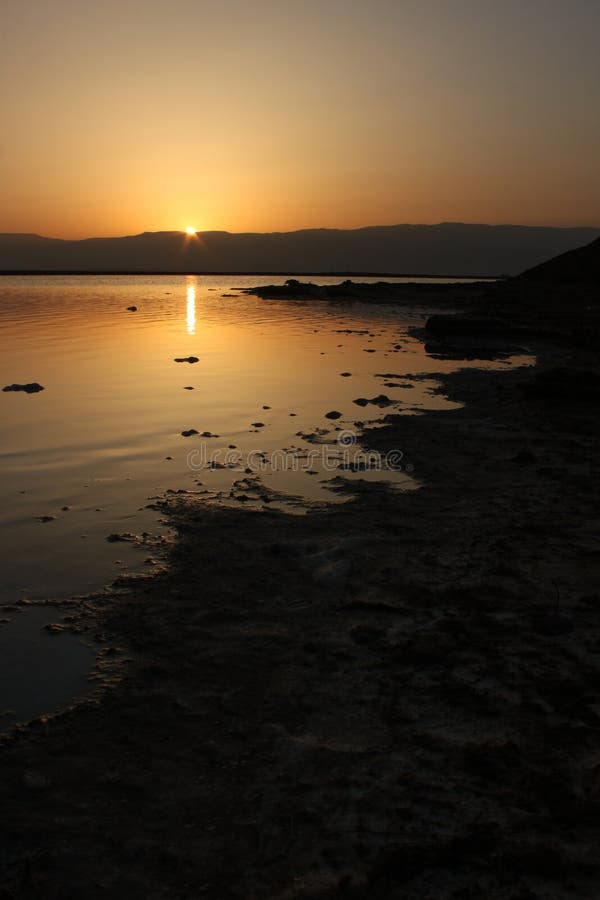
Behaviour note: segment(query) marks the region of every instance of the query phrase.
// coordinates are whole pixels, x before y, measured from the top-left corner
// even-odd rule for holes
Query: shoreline
[[[466,370],[436,377],[445,393],[465,406],[397,419],[363,432],[362,446],[382,452],[400,448],[423,486],[403,495],[369,485],[346,503],[292,517],[280,512],[222,508],[175,498],[160,506],[179,534],[163,574],[119,579],[115,588],[69,608],[70,627],[96,637],[105,670],[99,694],[70,710],[0,737],[5,884],[12,897],[101,897],[314,898],[592,897],[600,875],[595,853],[600,827],[600,715],[594,691],[600,683],[597,544],[598,427],[593,418],[594,379],[590,395],[574,393],[579,379],[598,370],[593,350],[571,339],[558,306],[527,339],[539,362],[534,369],[507,371]]]

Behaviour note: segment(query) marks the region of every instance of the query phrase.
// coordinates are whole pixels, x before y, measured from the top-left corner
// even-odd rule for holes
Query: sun
[[[196,230],[195,228],[191,226],[187,226],[185,230],[185,234],[192,236],[196,234]]]

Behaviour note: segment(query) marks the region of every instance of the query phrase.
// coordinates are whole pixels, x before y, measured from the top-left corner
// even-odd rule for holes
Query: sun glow
[[[185,234],[192,236],[196,234],[196,230],[195,228],[191,226],[187,226],[185,230]]]
[[[188,281],[186,293],[187,297],[186,320],[187,331],[189,335],[194,335],[196,331],[196,292],[195,283]]]

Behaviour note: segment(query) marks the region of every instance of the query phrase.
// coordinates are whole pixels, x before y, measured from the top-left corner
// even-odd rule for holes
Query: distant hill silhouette
[[[376,226],[352,230],[318,229],[281,233],[254,233],[202,232],[192,239],[180,232],[145,233],[134,236],[67,241],[30,234],[0,234],[0,271],[200,272],[239,273],[358,273],[495,276],[516,274],[552,256],[582,245],[600,236],[599,228],[564,228],[443,223],[438,225]]]
[[[522,273],[518,278],[541,283],[561,283],[600,284],[600,238],[597,238],[590,243],[586,245],[562,254]]]

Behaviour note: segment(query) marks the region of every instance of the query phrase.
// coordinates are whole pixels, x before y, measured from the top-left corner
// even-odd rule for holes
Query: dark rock
[[[252,427],[259,428],[260,428],[264,427],[264,423],[260,422],[255,422],[250,424],[252,424]]]
[[[363,407],[369,404],[375,405],[381,407],[392,405],[395,401],[391,400],[387,395],[381,394],[371,398],[358,398],[353,401],[356,405]]]
[[[189,363],[197,363],[200,359],[194,356],[188,356],[190,357],[179,358],[175,358],[174,361],[178,363],[188,362]]]
[[[187,437],[199,434],[197,430],[192,428],[192,429],[182,431],[181,434],[182,436]]]
[[[126,310],[134,312],[138,310],[137,306],[133,305],[126,308],[128,309]]]
[[[466,314],[438,314],[429,317],[425,325],[425,331],[439,338],[455,337],[459,336],[478,337],[487,336],[505,336],[512,333],[513,329],[508,322],[489,316],[474,316]]]
[[[340,373],[341,377],[350,377],[352,373],[348,372],[342,372],[344,373]]]
[[[382,394],[370,399],[370,403],[377,406],[381,407],[390,405],[394,403],[387,395]]]
[[[325,417],[329,419],[335,420],[341,418],[342,414],[342,413],[336,410],[332,410],[325,414]]]
[[[44,390],[44,387],[38,383],[17,384],[16,383],[6,386],[1,389],[5,392],[14,392],[19,391],[29,393],[36,393]]]
[[[483,339],[488,342],[484,345],[481,340],[474,340],[467,335],[458,335],[453,343],[444,339],[425,343],[425,350],[427,355],[435,359],[454,360],[494,360],[506,359],[518,349],[507,345],[499,346],[495,338],[489,340],[485,335]]]

